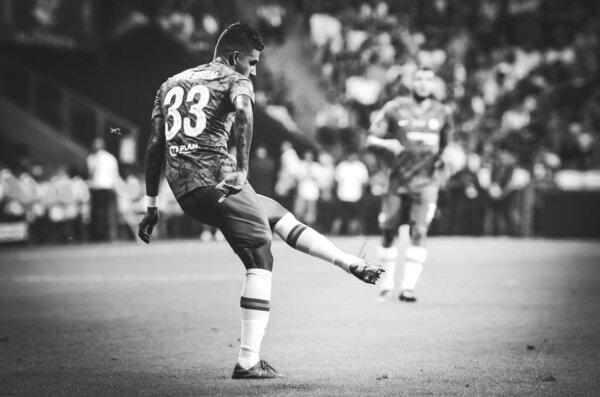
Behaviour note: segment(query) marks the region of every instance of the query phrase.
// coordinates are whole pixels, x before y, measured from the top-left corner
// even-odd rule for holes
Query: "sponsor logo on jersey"
[[[431,130],[438,130],[441,126],[441,122],[437,119],[433,118],[428,120],[428,128]]]
[[[198,149],[199,147],[200,146],[196,143],[187,143],[189,144],[181,145],[175,145],[169,146],[169,152],[170,156],[174,157],[178,155],[179,154],[186,154]]]
[[[220,76],[220,72],[219,72],[215,70],[202,70],[204,71],[197,72],[195,76],[201,79],[207,80],[211,80],[216,78]]]
[[[422,128],[426,127],[427,123],[425,120],[421,119],[414,119],[412,122],[413,129],[414,128]]]
[[[434,145],[438,144],[439,140],[439,136],[435,133],[428,132],[412,131],[408,131],[407,134],[407,138],[412,141],[417,141],[421,142],[426,145]]]

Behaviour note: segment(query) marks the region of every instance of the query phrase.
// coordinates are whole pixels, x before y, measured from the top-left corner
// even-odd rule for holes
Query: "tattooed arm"
[[[222,190],[225,196],[237,193],[242,189],[247,180],[247,175],[249,166],[250,150],[253,132],[253,107],[251,99],[245,95],[239,95],[234,99],[235,113],[234,125],[233,127],[235,138],[235,142],[237,157],[237,165],[236,172],[230,174],[221,182],[217,186],[218,189]]]
[[[234,104],[236,109],[235,112],[234,128],[237,156],[237,171],[248,173],[250,150],[253,132],[253,109],[251,99],[244,95],[237,96]]]

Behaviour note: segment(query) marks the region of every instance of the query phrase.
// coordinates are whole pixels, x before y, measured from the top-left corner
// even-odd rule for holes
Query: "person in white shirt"
[[[280,165],[275,186],[275,194],[277,197],[279,202],[286,208],[290,208],[293,203],[293,197],[296,192],[296,173],[298,169],[300,160],[291,143],[285,140],[281,145]]]
[[[314,160],[314,154],[310,151],[306,151],[302,160],[300,161],[297,173],[297,193],[294,205],[294,213],[299,220],[310,226],[314,226],[317,219],[317,206],[320,190],[319,181],[321,170],[320,164]]]
[[[345,220],[347,223],[347,230],[348,234],[362,234],[363,214],[361,203],[365,187],[369,180],[369,176],[367,167],[359,158],[357,153],[351,153],[346,160],[342,161],[336,166],[334,178],[337,186],[336,191],[336,195],[339,203],[338,208],[338,215],[332,228],[332,233],[340,235]]]
[[[120,178],[118,162],[114,155],[105,150],[105,141],[101,138],[96,138],[93,143],[92,153],[88,156],[87,161],[91,199],[91,237],[95,240],[107,241],[116,240],[118,233],[117,205],[115,189]]]

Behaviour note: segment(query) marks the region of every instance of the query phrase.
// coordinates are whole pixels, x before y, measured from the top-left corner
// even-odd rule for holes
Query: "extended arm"
[[[386,134],[388,130],[388,119],[386,115],[386,106],[378,112],[377,112],[369,129],[369,134],[365,141],[366,148],[381,148],[389,151],[396,155],[400,154],[405,149],[397,139],[387,139],[383,138]]]
[[[146,194],[150,197],[155,197],[158,195],[161,173],[165,158],[165,135],[164,131],[165,125],[163,116],[155,116],[152,120],[150,136],[146,148],[145,171]]]
[[[146,243],[150,243],[150,236],[154,227],[158,221],[158,211],[156,205],[156,196],[158,195],[161,173],[165,158],[165,144],[166,140],[164,130],[164,116],[155,116],[152,120],[150,136],[146,148],[145,171],[146,189],[148,204],[147,212],[138,227],[138,236]]]
[[[252,103],[249,97],[245,95],[238,95],[235,100],[235,111],[234,130],[237,154],[237,171],[248,173],[250,150],[253,132],[253,112]]]
[[[439,155],[441,155],[452,139],[454,134],[454,124],[452,114],[450,108],[446,108],[446,115],[444,125],[440,133],[440,140]]]

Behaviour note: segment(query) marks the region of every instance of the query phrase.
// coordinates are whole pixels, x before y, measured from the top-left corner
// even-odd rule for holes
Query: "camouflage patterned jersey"
[[[157,92],[152,117],[162,115],[165,120],[166,150],[166,162],[165,175],[174,195],[178,198],[199,187],[214,186],[224,178],[221,168],[226,164],[232,165],[228,157],[227,144],[234,117],[234,99],[239,95],[246,95],[254,102],[253,86],[250,80],[218,61],[213,62],[184,71],[168,79]]]
[[[432,99],[430,106],[422,110],[412,97],[400,97],[388,102],[381,110],[387,120],[388,129],[387,134],[382,138],[391,139],[398,139],[406,149],[392,160],[389,191],[410,191],[415,190],[434,182],[434,164],[438,157],[441,141],[449,142],[453,132],[453,122],[450,108],[438,101]]]

